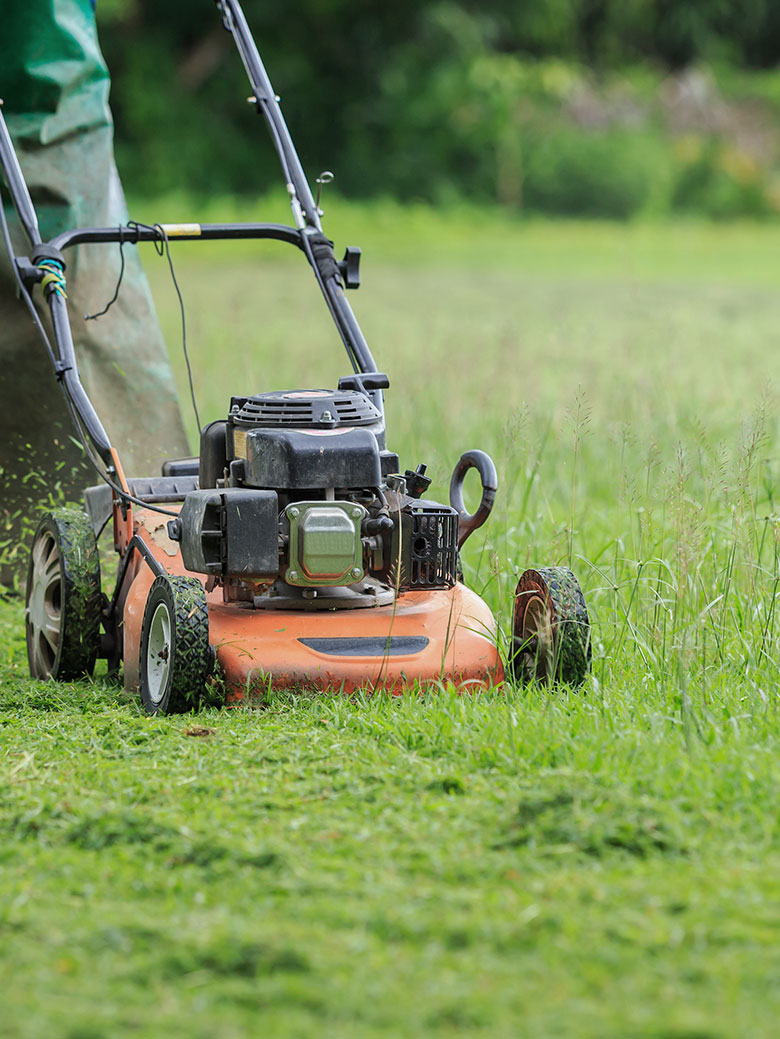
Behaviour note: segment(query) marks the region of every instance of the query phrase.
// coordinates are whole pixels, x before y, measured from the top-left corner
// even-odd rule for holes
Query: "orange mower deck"
[[[489,608],[475,593],[459,583],[450,589],[408,592],[399,596],[394,606],[336,611],[257,610],[239,603],[224,604],[220,588],[208,594],[209,637],[228,691],[228,702],[238,703],[271,681],[275,688],[305,688],[345,693],[378,687],[397,694],[417,683],[450,682],[475,690],[503,682],[504,673],[495,638],[495,621]],[[138,552],[123,612],[125,686],[132,689],[138,685],[141,632],[146,602],[155,574]],[[175,544],[167,538],[161,517],[151,512],[135,510],[135,532],[167,574],[187,575]]]

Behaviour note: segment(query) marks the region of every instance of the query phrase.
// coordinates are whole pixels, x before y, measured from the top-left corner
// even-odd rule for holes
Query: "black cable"
[[[125,258],[123,249],[125,242],[121,237],[119,242],[120,262],[120,268],[118,277],[113,296],[106,304],[104,308],[98,312],[91,314],[84,314],[84,321],[94,320],[101,317],[106,314],[113,304],[117,301],[125,270]]]
[[[113,517],[113,510],[106,518],[103,522],[98,530],[95,535],[96,541],[100,541],[99,540],[109,522]]]
[[[161,224],[148,225],[134,221],[128,221],[127,227],[137,230],[145,230],[154,233],[158,236],[153,242],[155,249],[159,256],[166,255],[173,284],[178,298],[181,318],[182,338],[182,345],[187,371],[192,405],[196,420],[198,430],[200,433],[201,426],[194,388],[191,364],[188,351],[186,333],[186,319],[184,303],[176,275],[171,255],[169,241],[166,231]]]
[[[188,376],[191,399],[196,421],[196,427],[199,434],[202,428],[195,395],[191,365],[187,346],[185,308],[173,265],[168,237],[161,224],[154,225],[160,232],[162,236],[169,267],[173,283],[179,301],[181,317],[182,335],[182,345]]]
[[[187,370],[191,399],[198,429],[200,432],[201,426],[194,388],[192,372],[186,337],[186,315],[182,296],[176,276],[170,251],[169,240],[166,232],[161,224],[148,225],[134,221],[128,221],[127,227],[133,229],[137,232],[142,229],[156,234],[157,238],[153,240],[155,250],[159,256],[166,255],[173,283],[179,302],[181,318],[183,351]],[[119,274],[114,293],[112,297],[101,311],[90,315],[84,315],[84,320],[92,320],[103,316],[117,300],[125,271],[124,239],[120,238],[119,245],[121,261]]]
[[[95,456],[87,434],[82,427],[80,418],[67,392],[64,392],[65,400],[79,439],[84,450],[87,458],[99,476],[115,493],[119,497],[139,506],[161,514],[177,518],[178,513],[147,502],[125,490],[117,483],[102,469],[103,461]]]
[[[126,491],[109,477],[103,470],[101,460],[95,457],[87,435],[83,429],[73,402],[63,385],[63,395],[81,445],[88,460],[102,480],[121,498],[161,514],[176,517],[177,513],[146,502]],[[11,265],[17,281],[21,296],[28,308],[47,349],[53,366],[56,372],[59,359],[55,354],[50,341],[31,296],[20,275],[15,263],[15,256],[3,204],[2,195],[0,190],[0,225]]]

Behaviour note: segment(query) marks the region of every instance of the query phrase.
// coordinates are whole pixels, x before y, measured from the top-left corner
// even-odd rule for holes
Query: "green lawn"
[[[503,487],[492,520],[466,546],[465,575],[505,620],[516,573],[529,564],[571,563],[584,585],[594,626],[594,674],[581,693],[534,688],[463,697],[446,690],[396,700],[274,696],[255,708],[149,720],[119,686],[104,681],[57,686],[27,681],[19,600],[0,603],[0,977],[4,982],[0,1037],[76,1039],[180,1035],[196,1037],[665,1037],[775,1036],[780,1005],[780,897],[778,635],[780,461],[777,414],[780,227],[506,224],[497,214],[347,206],[333,199],[325,226],[338,243],[364,246],[363,288],[351,297],[381,368],[392,377],[387,399],[389,441],[406,466],[428,461],[440,498],[461,450],[481,446],[496,458]],[[174,245],[203,421],[224,414],[231,393],[330,384],[348,368],[303,261],[284,246]],[[147,265],[182,389],[177,308],[164,263],[149,253]],[[138,220],[188,220],[192,210],[171,202],[133,207]]]

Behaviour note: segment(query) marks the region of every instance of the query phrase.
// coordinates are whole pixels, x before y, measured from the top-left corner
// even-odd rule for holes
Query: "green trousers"
[[[36,209],[44,241],[68,227],[118,225],[129,218],[113,156],[113,129],[108,103],[109,77],[98,45],[93,11],[89,0],[6,0],[0,42],[0,91],[4,114]],[[129,475],[159,475],[161,460],[188,453],[175,387],[149,290],[135,246],[125,246],[125,272],[119,299],[103,318],[86,322],[84,316],[102,309],[114,292],[120,261],[118,245],[80,246],[67,252],[67,287],[72,330],[82,381]],[[0,584],[17,579],[25,558],[25,532],[35,525],[35,513],[52,498],[76,500],[85,485],[98,481],[80,449],[45,347],[24,304],[18,299],[7,255],[0,258]],[[16,250],[25,255],[29,250],[5,189],[3,198]],[[47,308],[41,304],[44,325],[50,330]]]

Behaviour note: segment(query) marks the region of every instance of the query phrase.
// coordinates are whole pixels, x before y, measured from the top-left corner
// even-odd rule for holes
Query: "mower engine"
[[[179,542],[184,566],[191,572],[209,575],[211,588],[221,585],[225,602],[244,602],[258,609],[340,609],[387,605],[402,591],[451,587],[457,580],[458,512],[449,506],[419,500],[430,483],[424,467],[398,474],[398,456],[386,449],[383,417],[368,394],[351,388],[268,393],[231,399],[229,417],[206,427],[201,436],[200,489],[186,495],[179,517],[168,524],[170,537]]]

